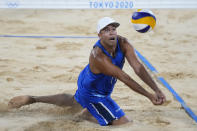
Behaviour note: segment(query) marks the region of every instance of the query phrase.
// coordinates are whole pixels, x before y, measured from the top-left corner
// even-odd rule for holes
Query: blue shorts
[[[80,97],[76,92],[75,96],[74,96],[76,101],[81,104],[82,107],[87,108],[90,113],[97,119],[98,123],[102,126],[110,125],[114,119],[115,120],[116,120],[125,115],[125,113],[123,111],[117,104],[110,96],[102,98],[100,98],[95,102],[90,100],[83,97]]]

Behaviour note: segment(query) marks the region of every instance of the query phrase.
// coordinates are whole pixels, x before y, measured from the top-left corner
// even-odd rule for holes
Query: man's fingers
[[[160,99],[156,98],[152,101],[154,105],[160,105],[162,101]]]
[[[154,104],[159,105],[163,104],[163,99],[159,98],[157,98],[156,101],[157,102]]]

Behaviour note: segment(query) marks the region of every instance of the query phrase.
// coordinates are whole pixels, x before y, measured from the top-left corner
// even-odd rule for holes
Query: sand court
[[[128,117],[133,120],[133,123],[115,127],[102,127],[97,124],[84,120],[78,115],[68,108],[64,108],[46,104],[36,104],[25,106],[19,109],[8,109],[7,103],[12,97],[20,95],[49,95],[61,93],[67,93],[74,94],[77,88],[77,77],[81,70],[85,67],[89,60],[89,54],[94,44],[97,40],[96,38],[77,39],[73,38],[15,38],[0,37],[0,130],[19,131],[24,130],[33,131],[38,130],[42,131],[49,130],[79,130],[86,131],[133,130],[137,131],[148,130],[159,130],[170,131],[176,129],[183,131],[195,131],[197,128],[196,124],[185,112],[179,103],[165,87],[157,83],[166,96],[168,102],[161,106],[155,106],[146,98],[134,92],[121,82],[118,81],[112,94],[112,98],[122,107]],[[96,29],[97,20],[104,16],[111,16],[121,24],[118,30],[119,35],[125,36],[139,52],[146,57],[159,71],[159,75],[165,78],[176,92],[180,95],[191,109],[197,114],[197,82],[197,43],[197,31],[196,20],[197,22],[196,10],[186,9],[153,9],[157,19],[157,24],[154,31],[144,34],[140,34],[134,30],[130,21],[130,16],[136,10],[38,10],[28,9],[12,10],[0,9],[0,35],[15,35],[38,36],[97,36]],[[133,71],[126,62],[123,70],[144,87],[149,90],[147,86],[135,75]],[[80,14],[86,14],[85,16]]]

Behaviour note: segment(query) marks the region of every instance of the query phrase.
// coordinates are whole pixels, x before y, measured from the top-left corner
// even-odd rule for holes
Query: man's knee
[[[122,117],[117,120],[112,121],[112,125],[120,125],[125,124],[129,122],[130,122],[128,118],[125,116]]]

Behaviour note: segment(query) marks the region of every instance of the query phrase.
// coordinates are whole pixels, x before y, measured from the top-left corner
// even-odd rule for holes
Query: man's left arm
[[[162,99],[163,102],[165,102],[165,98],[166,99],[164,95],[160,89],[158,88],[156,84],[151,77],[145,68],[140,62],[137,57],[135,53],[135,51],[132,45],[128,42],[126,38],[122,37],[119,36],[119,39],[122,44],[121,45],[124,51],[126,59],[127,59],[131,67],[133,67],[134,70],[137,75],[150,87],[155,91],[157,97],[161,99]]]

